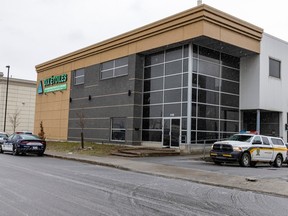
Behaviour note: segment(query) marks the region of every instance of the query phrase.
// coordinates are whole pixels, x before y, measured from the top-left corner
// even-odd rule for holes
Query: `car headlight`
[[[236,151],[241,152],[242,150],[242,148],[240,147],[233,147],[233,151]]]

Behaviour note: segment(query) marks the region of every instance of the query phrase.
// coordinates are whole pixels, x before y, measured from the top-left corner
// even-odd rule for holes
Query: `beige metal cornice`
[[[141,52],[166,45],[191,39],[201,36],[205,36],[253,51],[253,52],[260,53],[260,42],[262,37],[263,29],[216,9],[207,5],[203,4],[193,8],[139,28],[101,42],[76,51],[35,66],[38,73],[77,61],[80,61],[86,58],[99,55],[110,52],[117,49],[119,54],[115,54],[111,55],[111,59]],[[108,53],[105,57],[101,57],[100,63],[101,62],[109,60]]]

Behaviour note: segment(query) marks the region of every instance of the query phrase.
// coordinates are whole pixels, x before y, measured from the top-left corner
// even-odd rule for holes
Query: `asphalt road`
[[[0,216],[21,216],[25,215],[34,216],[39,215],[64,216],[121,215],[125,216],[134,215],[178,215],[222,215],[241,215],[264,216],[268,215],[287,216],[288,212],[287,199],[267,195],[203,185],[190,182],[147,175],[72,161],[58,159],[46,157],[28,156],[16,156],[0,154]]]

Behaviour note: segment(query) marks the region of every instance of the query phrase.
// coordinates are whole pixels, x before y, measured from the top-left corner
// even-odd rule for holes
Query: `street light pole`
[[[7,77],[6,92],[6,100],[5,107],[4,122],[4,132],[6,132],[6,123],[7,109],[8,95],[9,78],[9,76],[10,66],[6,66],[6,67],[8,70]]]

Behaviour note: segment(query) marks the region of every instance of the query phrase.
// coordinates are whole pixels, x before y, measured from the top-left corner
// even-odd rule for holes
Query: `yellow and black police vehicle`
[[[254,166],[259,162],[266,162],[276,167],[281,167],[283,163],[287,160],[287,148],[282,138],[277,137],[265,136],[256,134],[244,133],[240,133],[231,136],[231,137],[225,140],[216,142],[211,146],[210,154],[210,158],[214,161],[215,164],[220,164],[226,162],[238,162],[241,166],[245,167]]]

